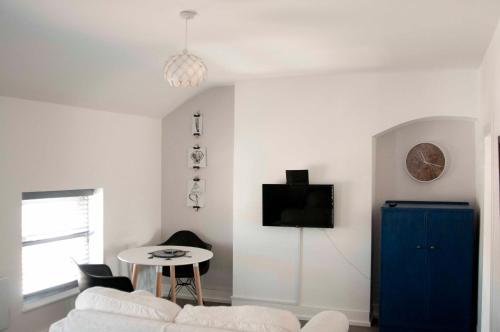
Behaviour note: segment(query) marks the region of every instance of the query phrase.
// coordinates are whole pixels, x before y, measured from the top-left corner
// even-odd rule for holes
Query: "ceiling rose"
[[[179,54],[171,56],[167,61],[164,68],[164,74],[165,80],[167,80],[172,87],[195,87],[202,83],[206,79],[207,69],[201,58],[189,52],[187,48],[188,24],[188,20],[193,19],[197,14],[197,12],[192,10],[185,10],[180,12],[180,16],[185,20],[185,39],[184,50]]]

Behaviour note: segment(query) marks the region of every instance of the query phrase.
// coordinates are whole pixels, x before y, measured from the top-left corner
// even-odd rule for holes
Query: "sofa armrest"
[[[346,316],[340,312],[334,311],[324,311],[314,316],[311,320],[310,319],[307,323],[301,330],[301,332],[347,332],[349,329],[349,322]]]

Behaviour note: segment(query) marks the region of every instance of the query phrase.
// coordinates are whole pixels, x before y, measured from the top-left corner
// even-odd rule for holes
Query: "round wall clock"
[[[431,182],[443,175],[446,165],[446,158],[442,149],[436,145],[431,143],[420,143],[411,148],[406,157],[406,168],[410,176],[414,179],[421,182]]]

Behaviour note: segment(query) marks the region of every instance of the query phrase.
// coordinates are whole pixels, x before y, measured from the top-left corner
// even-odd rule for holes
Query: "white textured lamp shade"
[[[175,55],[168,59],[164,68],[164,76],[171,86],[176,87],[195,87],[205,80],[207,73],[207,68],[200,58],[184,50],[182,54]]]

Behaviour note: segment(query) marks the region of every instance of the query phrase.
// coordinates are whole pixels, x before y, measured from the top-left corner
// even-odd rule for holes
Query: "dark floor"
[[[349,332],[377,332],[378,330],[378,328],[372,327],[362,327],[352,326],[349,328]]]
[[[377,328],[373,327],[362,327],[352,326],[349,328],[349,332],[377,332],[378,330]],[[196,304],[194,300],[178,299],[177,300],[177,304],[181,305],[179,306],[183,306],[186,304],[190,304],[194,305]],[[223,303],[211,302],[205,301],[204,305],[209,306],[227,306],[228,304]],[[305,321],[301,321],[301,324],[303,325],[307,322]]]

